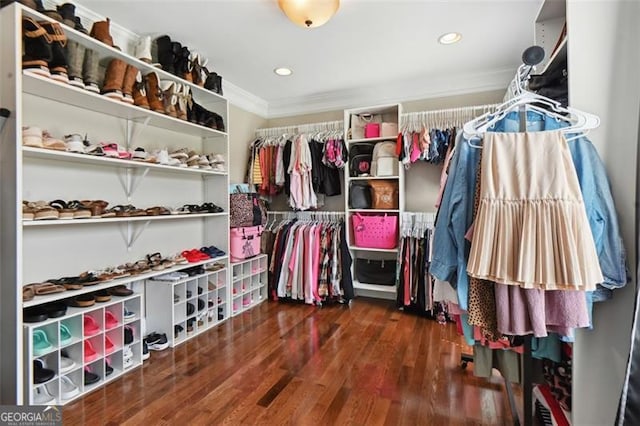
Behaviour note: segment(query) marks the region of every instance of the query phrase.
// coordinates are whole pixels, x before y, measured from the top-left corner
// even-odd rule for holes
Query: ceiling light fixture
[[[445,45],[452,44],[456,43],[462,39],[462,35],[460,33],[454,32],[449,32],[451,33],[446,33],[442,35],[438,38],[438,42]]]
[[[308,28],[314,28],[323,25],[331,19],[338,9],[340,4],[340,0],[278,0],[279,6],[286,16],[294,23],[300,26]]]
[[[279,67],[274,69],[274,73],[280,76],[289,76],[291,75],[293,71],[291,69],[284,67]]]

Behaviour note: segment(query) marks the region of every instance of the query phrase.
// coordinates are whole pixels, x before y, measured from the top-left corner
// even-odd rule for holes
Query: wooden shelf
[[[121,223],[148,221],[181,220],[227,216],[229,213],[224,212],[222,213],[190,214],[147,216],[124,217],[87,219],[61,219],[43,220],[23,221],[23,227],[29,227],[56,226],[75,225]]]
[[[228,172],[219,172],[206,169],[184,168],[131,160],[124,160],[103,156],[96,156],[85,154],[54,150],[23,146],[22,148],[23,156],[29,158],[35,158],[68,162],[100,165],[110,167],[133,168],[137,168],[180,173],[191,174],[198,174],[212,176],[227,176]]]

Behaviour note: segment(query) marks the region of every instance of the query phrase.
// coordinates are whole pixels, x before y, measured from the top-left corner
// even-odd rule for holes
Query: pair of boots
[[[176,41],[172,41],[168,35],[164,35],[157,38],[153,41],[151,52],[153,62],[159,63],[162,69],[188,81],[193,82],[192,67],[190,60],[191,53],[187,47]]]
[[[41,10],[41,4],[38,10],[58,22],[42,21],[38,22],[31,18],[25,16],[22,21],[23,37],[23,70],[44,76],[98,93],[99,65],[99,58],[97,53],[73,41],[68,40],[61,25],[57,22],[63,23],[79,31],[86,32],[79,19],[75,14],[75,6],[67,3],[57,7],[57,10]]]
[[[208,110],[195,102],[192,99],[188,107],[188,121],[223,132],[225,132],[224,118],[218,114]]]
[[[145,89],[140,86],[143,81],[139,69],[132,65],[130,65],[119,59],[112,59],[108,64],[105,75],[102,92],[107,97],[131,104],[135,104],[134,91],[137,98],[142,107],[149,108],[149,104],[142,101],[140,92],[145,92]]]

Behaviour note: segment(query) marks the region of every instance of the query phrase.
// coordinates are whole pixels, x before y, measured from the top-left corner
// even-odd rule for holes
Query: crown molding
[[[513,67],[483,73],[471,72],[466,74],[450,75],[435,77],[424,77],[385,84],[324,93],[308,96],[276,99],[268,103],[268,119],[322,112],[339,110],[355,107],[359,105],[369,105],[385,103],[397,103],[438,97],[451,96],[506,88],[513,77]]]
[[[223,80],[223,92],[228,101],[235,106],[244,110],[255,114],[263,118],[268,118],[269,106],[267,101],[233,84],[226,80]]]

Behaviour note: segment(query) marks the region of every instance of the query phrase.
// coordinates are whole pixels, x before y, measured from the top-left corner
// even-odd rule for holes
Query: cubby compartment
[[[84,340],[83,345],[83,362],[85,365],[94,362],[99,359],[103,357],[104,353],[104,337],[102,333],[99,334]]]
[[[125,300],[122,312],[122,323],[128,323],[139,319],[142,317],[142,313],[141,298],[135,298],[133,299]]]
[[[122,305],[113,305],[104,309],[104,328],[106,331],[114,329],[122,325],[123,321],[123,312]]]
[[[83,335],[85,338],[97,335],[104,330],[104,315],[102,309],[97,309],[97,310],[85,313],[83,316]]]
[[[137,320],[127,324],[123,328],[122,332],[123,340],[123,345],[127,345],[136,343],[141,340],[141,324],[140,320]]]
[[[231,315],[236,315],[250,309],[258,303],[267,299],[267,255],[263,254],[256,257],[233,265],[234,275],[237,271],[242,270],[242,278],[234,279],[231,290]],[[227,293],[223,289],[219,289],[218,296],[223,299]],[[225,311],[223,315],[226,319],[228,312]]]
[[[104,355],[107,356],[111,355],[117,351],[122,348],[123,342],[123,329],[124,328],[121,327],[108,331],[104,334]]]
[[[74,344],[65,348],[60,351],[59,366],[59,371],[61,375],[68,374],[73,371],[82,367],[84,363],[83,354],[83,342],[78,342]]]
[[[83,381],[84,377],[83,373],[84,369],[78,369],[70,373],[62,376],[61,375],[59,382],[59,399],[62,403],[66,403],[84,393],[84,388]]]
[[[31,353],[33,357],[40,357],[55,351],[58,347],[58,323],[56,322],[43,326],[34,328],[30,336],[32,348]]]
[[[59,339],[60,347],[63,348],[73,345],[83,340],[83,330],[82,315],[75,315],[61,320],[59,324]]]
[[[31,397],[31,405],[58,405],[59,393],[59,378],[56,378],[44,384],[37,385],[32,388]]]
[[[123,372],[123,368],[122,349],[119,350],[110,355],[105,357],[103,361],[104,362],[105,380],[111,380],[119,376]],[[112,370],[109,374],[109,366]]]
[[[105,369],[104,364],[104,359],[99,359],[88,365],[84,367],[82,372],[83,376],[83,381],[85,392],[90,391],[102,385],[104,378]]]
[[[51,382],[59,376],[58,356],[58,352],[53,352],[33,359],[32,363],[33,369],[33,376],[30,382],[34,385],[39,385]]]
[[[227,303],[226,291],[228,287],[226,282],[227,276],[226,268],[208,270],[207,266],[214,263],[205,264],[203,274],[196,275],[177,281],[149,281],[147,285],[146,312],[146,332],[164,333],[169,341],[170,346],[175,346],[200,333],[205,331],[219,322],[217,310],[221,303]],[[228,316],[225,308],[224,319]],[[218,258],[216,262],[222,262]],[[177,295],[178,301],[174,301]],[[152,285],[153,290],[149,291]]]

